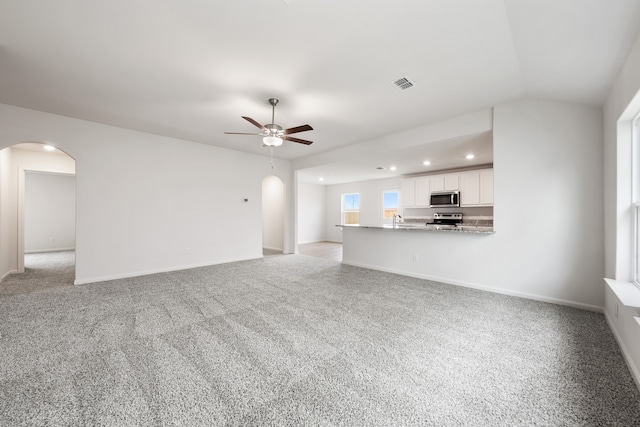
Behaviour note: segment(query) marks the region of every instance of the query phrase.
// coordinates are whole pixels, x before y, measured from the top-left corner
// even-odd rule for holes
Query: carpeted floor
[[[298,255],[279,255],[262,259],[88,285],[70,286],[74,274],[62,273],[46,279],[35,268],[0,282],[0,426],[112,425],[116,426],[197,425],[502,426],[640,426],[640,394],[601,314],[347,266],[332,261]]]

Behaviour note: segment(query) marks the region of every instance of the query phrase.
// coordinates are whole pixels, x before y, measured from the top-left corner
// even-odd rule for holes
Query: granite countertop
[[[354,228],[371,229],[394,230],[416,232],[425,232],[454,233],[459,234],[459,233],[482,234],[494,234],[495,230],[490,226],[466,225],[460,225],[454,228],[438,228],[438,226],[421,224],[412,224],[400,223],[402,224],[397,224],[395,228],[391,225],[378,226],[370,225],[336,225],[337,227]]]

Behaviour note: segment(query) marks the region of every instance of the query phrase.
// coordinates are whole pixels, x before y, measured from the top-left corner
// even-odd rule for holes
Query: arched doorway
[[[284,198],[284,184],[281,179],[273,175],[269,175],[264,178],[262,182],[262,232],[263,254],[266,255],[282,253],[284,249],[284,211],[285,207]]]
[[[57,148],[38,142],[27,142],[13,145],[2,150],[2,165],[4,170],[0,175],[0,188],[2,198],[0,226],[3,232],[0,241],[3,256],[2,275],[25,272],[25,257],[27,261],[27,268],[33,267],[33,262],[43,265],[49,263],[54,269],[41,268],[37,270],[40,276],[46,276],[48,272],[59,271],[64,263],[65,284],[72,284],[75,276],[75,159]]]

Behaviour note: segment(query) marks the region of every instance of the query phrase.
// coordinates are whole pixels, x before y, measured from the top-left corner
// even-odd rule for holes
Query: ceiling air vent
[[[393,82],[392,83],[401,90],[405,90],[410,88],[417,85],[416,84],[416,83],[412,81],[409,77],[405,76],[399,79],[398,79]]]

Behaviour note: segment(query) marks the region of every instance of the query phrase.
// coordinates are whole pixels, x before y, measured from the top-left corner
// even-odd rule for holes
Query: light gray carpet
[[[298,255],[283,255],[248,261],[82,286],[63,285],[59,275],[50,281],[35,274],[12,276],[0,284],[0,426],[137,425],[329,425],[370,426],[416,425],[430,426],[640,426],[640,395],[601,314],[346,266],[332,261]]]

